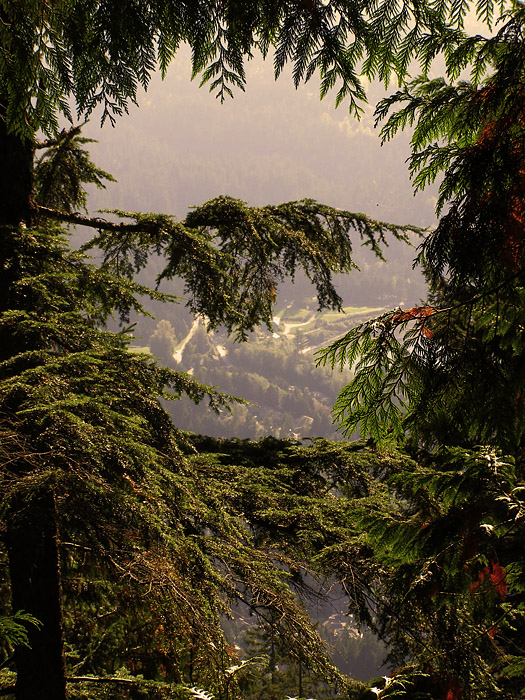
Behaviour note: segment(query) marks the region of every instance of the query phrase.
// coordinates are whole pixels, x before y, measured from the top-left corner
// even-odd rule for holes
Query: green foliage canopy
[[[15,604],[28,599],[28,612],[41,620],[42,630],[27,630],[32,650],[16,649],[18,698],[35,697],[35,677],[47,679],[38,690],[45,699],[65,697],[58,541],[61,532],[86,552],[84,561],[72,555],[61,571],[95,571],[112,590],[105,602],[123,600],[125,579],[141,592],[154,590],[182,645],[170,653],[220,643],[218,616],[228,598],[241,596],[262,614],[270,607],[279,613],[284,635],[298,636],[319,666],[329,666],[289,587],[303,554],[338,569],[356,610],[394,644],[394,656],[416,662],[420,676],[443,670],[446,684],[424,692],[450,698],[500,690],[482,682],[497,666],[489,638],[508,660],[502,686],[520,669],[515,646],[522,628],[523,600],[520,578],[523,509],[520,490],[522,343],[511,327],[521,320],[523,133],[522,8],[518,5],[496,39],[466,38],[461,30],[469,2],[416,3],[282,2],[107,2],[71,0],[41,3],[24,0],[0,3],[0,148],[6,164],[0,195],[5,279],[1,281],[1,428],[13,450],[3,475],[3,501]],[[222,501],[216,486],[228,483],[218,457],[194,461],[195,473],[189,472],[174,430],[158,401],[167,387],[221,404],[227,399],[181,375],[157,368],[149,358],[126,353],[126,334],[109,335],[97,326],[114,311],[126,317],[142,289],[130,279],[154,250],[169,256],[163,276],[182,275],[189,288],[192,309],[242,335],[261,320],[268,322],[276,281],[301,263],[318,287],[321,304],[338,305],[328,273],[352,268],[348,230],[354,227],[374,244],[389,227],[308,201],[256,209],[225,197],[198,208],[180,223],[167,216],[119,213],[133,222],[112,223],[71,213],[85,204],[78,181],[102,184],[107,175],[91,166],[67,131],[59,137],[59,115],[85,117],[101,106],[103,121],[122,114],[158,64],[163,72],[182,41],[192,45],[194,74],[201,73],[221,98],[245,83],[243,58],[274,47],[276,74],[290,61],[296,85],[319,71],[322,96],[336,85],[355,113],[364,94],[359,76],[404,79],[411,59],[419,58],[424,70],[444,50],[449,81],[471,62],[475,68],[470,86],[419,79],[378,108],[380,116],[399,103],[409,103],[387,122],[385,137],[412,120],[415,125],[413,168],[421,187],[446,167],[442,194],[451,207],[421,253],[436,297],[424,306],[396,311],[351,333],[327,352],[331,362],[359,359],[356,378],[339,407],[351,427],[359,419],[377,443],[403,439],[407,426],[420,442],[442,444],[453,422],[455,442],[491,438],[495,462],[463,447],[451,470],[432,456],[428,473],[423,457],[392,459],[368,450],[358,476],[347,472],[329,484],[349,496],[343,505],[328,492],[312,502],[316,481],[326,488],[326,472],[314,474],[306,500],[298,487],[306,467],[275,479],[263,472],[253,490],[244,470],[235,471],[237,484]],[[106,260],[96,269],[65,245],[60,229],[43,218],[95,227]],[[33,189],[33,155],[38,131],[58,140],[53,156],[43,158]],[[499,408],[487,412],[477,398],[486,388],[480,377],[486,360],[495,371],[491,386]],[[26,584],[25,569],[41,565],[42,541],[53,586]],[[458,555],[464,533],[483,528],[480,547],[469,556]],[[489,484],[488,501],[469,502],[476,480]],[[419,592],[429,580],[439,592],[407,603],[406,590]],[[490,588],[503,568],[514,597],[504,608],[502,577]],[[490,24],[494,11],[493,2],[478,2],[478,15]],[[42,651],[40,632],[55,645],[52,664]],[[476,589],[494,594],[478,615]],[[516,474],[509,459],[496,456],[499,446],[516,453]],[[400,634],[389,621],[388,599],[396,605]],[[464,623],[473,612],[476,619],[454,635],[452,622]],[[374,490],[365,477],[371,472],[383,482]],[[456,655],[462,647],[472,653],[468,663]],[[188,637],[180,631],[185,619],[192,620]],[[356,497],[368,513],[357,519]],[[425,640],[420,626],[437,624]],[[89,666],[92,646],[77,664]],[[238,300],[247,303],[248,313],[240,318]],[[464,394],[473,375],[477,392]],[[82,177],[72,182],[68,165]],[[431,522],[420,521],[425,507]],[[487,66],[493,74],[480,82]],[[490,540],[495,529],[502,543]]]
[[[138,85],[146,89],[152,72],[158,67],[164,74],[181,44],[188,43],[192,49],[192,70],[222,99],[245,84],[244,61],[257,51],[265,55],[274,47],[274,66],[277,77],[290,62],[295,85],[310,79],[317,71],[321,77],[321,98],[337,85],[336,104],[346,100],[355,114],[365,96],[360,74],[388,82],[391,76],[405,78],[411,59],[418,58],[425,67],[444,48],[450,47],[461,34],[465,15],[474,5],[467,0],[450,0],[438,3],[403,2],[393,7],[388,1],[352,3],[347,0],[278,2],[192,1],[171,2],[167,0],[118,2],[64,0],[59,3],[11,2],[4,0],[0,6],[0,72],[4,94],[10,96],[5,110],[9,127],[14,133],[31,139],[38,130],[55,135],[61,114],[70,119],[74,110],[83,119],[100,106],[103,120],[114,121],[137,97]],[[477,0],[477,16],[488,23],[494,19],[495,5],[491,0]],[[472,51],[463,60],[472,60]]]
[[[378,445],[406,444],[415,460],[401,471],[384,474],[385,497],[382,502],[366,502],[357,525],[367,536],[375,560],[384,568],[378,582],[376,601],[381,634],[392,643],[392,658],[400,672],[375,690],[380,697],[457,698],[517,697],[523,695],[523,649],[520,645],[524,627],[523,518],[525,423],[522,397],[525,384],[523,334],[524,241],[525,221],[523,209],[524,141],[523,5],[517,3],[504,18],[495,37],[452,40],[447,55],[450,80],[419,77],[379,104],[377,112],[386,140],[408,125],[413,126],[411,168],[416,188],[422,188],[440,176],[439,223],[424,239],[417,261],[429,279],[429,298],[411,309],[395,309],[352,330],[321,353],[321,362],[352,366],[355,378],[341,391],[334,413],[348,433],[358,427]],[[466,62],[473,61],[472,80],[456,80]],[[480,66],[491,69],[482,80]]]
[[[386,139],[408,124],[413,124],[411,167],[417,187],[423,187],[443,172],[437,211],[446,208],[435,230],[425,237],[418,260],[428,278],[432,294],[426,302],[409,310],[396,309],[351,331],[322,354],[322,362],[356,364],[355,379],[342,393],[335,410],[348,433],[359,424],[378,442],[403,440],[405,427],[429,443],[447,433],[474,443],[494,439],[500,448],[513,451],[522,443],[524,427],[520,399],[524,386],[522,339],[516,329],[522,325],[523,295],[523,185],[524,155],[522,30],[524,20],[523,7],[517,6],[493,39],[476,38],[476,45],[491,67],[491,74],[480,83],[447,83],[442,79],[418,79],[378,105],[378,119],[387,119],[382,132]]]

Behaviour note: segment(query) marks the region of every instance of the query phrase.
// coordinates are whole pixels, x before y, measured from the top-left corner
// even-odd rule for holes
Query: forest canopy
[[[405,3],[326,1],[219,2],[0,1],[0,217],[2,277],[0,281],[0,422],[2,465],[2,538],[5,544],[0,635],[2,693],[23,700],[101,697],[232,697],[276,692],[277,654],[295,671],[299,696],[304,692],[303,671],[311,675],[316,693],[359,698],[516,698],[524,693],[523,464],[523,217],[524,142],[523,5],[480,2]],[[221,411],[233,399],[183,372],[158,366],[150,355],[130,352],[129,313],[143,311],[143,295],[168,303],[174,299],[135,281],[151,254],[165,260],[159,278],[182,278],[191,311],[242,339],[260,323],[270,324],[278,282],[302,268],[316,288],[320,307],[340,307],[332,275],[353,270],[352,245],[359,239],[381,256],[388,236],[402,239],[416,230],[305,200],[258,208],[224,195],[196,207],[180,222],[170,215],[115,211],[112,221],[86,214],[86,184],[104,186],[112,177],[92,163],[78,125],[97,108],[114,125],[157,68],[164,74],[182,42],[191,46],[193,70],[222,99],[245,86],[244,62],[256,51],[273,56],[276,77],[290,63],[295,85],[319,74],[322,98],[330,91],[357,116],[365,98],[364,79],[397,80],[400,88],[376,107],[384,140],[408,126],[413,129],[410,169],[417,189],[441,177],[438,227],[426,234],[417,259],[429,282],[429,299],[410,309],[395,309],[354,328],[319,355],[321,362],[349,367],[354,375],[336,402],[335,415],[348,433],[360,428],[362,442],[219,441],[179,432],[160,401],[186,395]],[[371,687],[345,677],[334,667],[310,619],[306,602],[323,578],[342,587],[351,614],[386,642],[391,673]],[[220,621],[237,607],[254,616],[267,657],[238,658]],[[65,224],[86,225],[97,232],[83,250],[73,250]],[[468,11],[486,25],[487,37],[463,31]],[[437,57],[444,59],[444,78],[428,77]],[[121,318],[123,330],[113,333],[104,326],[111,315]],[[259,684],[243,677],[260,665]],[[96,246],[102,253],[98,264],[85,254]]]

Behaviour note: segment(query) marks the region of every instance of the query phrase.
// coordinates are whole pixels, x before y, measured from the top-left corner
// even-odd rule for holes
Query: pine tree
[[[197,480],[187,475],[174,426],[158,399],[185,395],[198,402],[207,396],[213,408],[225,406],[229,399],[186,375],[157,367],[150,357],[128,352],[129,332],[113,333],[101,329],[110,314],[118,314],[124,322],[131,311],[141,312],[140,293],[165,301],[168,297],[133,282],[133,276],[145,263],[151,250],[166,254],[165,278],[176,275],[185,279],[193,312],[206,314],[210,326],[222,324],[241,338],[260,321],[270,322],[277,281],[301,264],[318,287],[320,305],[339,305],[339,299],[331,282],[331,270],[352,268],[349,230],[355,228],[375,247],[386,232],[405,236],[405,230],[308,201],[256,209],[224,197],[193,210],[183,223],[168,216],[119,213],[134,223],[115,223],[70,212],[85,204],[84,183],[102,185],[111,177],[93,165],[76,130],[66,131],[43,145],[44,153],[35,167],[32,227],[4,225],[5,294],[2,300],[1,423],[8,455],[3,477],[4,539],[8,553],[13,611],[26,611],[27,643],[21,638],[13,656],[17,671],[16,698],[51,698],[67,697],[63,626],[79,646],[76,667],[94,669],[96,637],[88,642],[77,619],[124,600],[146,621],[138,639],[152,639],[158,630],[169,630],[175,642],[168,642],[164,631],[157,633],[154,648],[162,650],[132,664],[158,678],[163,666],[163,655],[184,657],[186,649],[198,649],[205,669],[208,644],[224,645],[218,616],[224,606],[224,595],[236,596],[240,591],[230,589],[211,562],[237,567],[244,587],[263,587],[272,604],[280,609],[283,626],[291,625],[298,642],[324,673],[333,673],[305,614],[296,604],[278,570],[265,552],[247,546],[232,556],[244,534],[230,511],[206,520],[211,506],[197,494]],[[82,251],[71,251],[66,234],[55,220],[86,223],[100,231]],[[222,550],[204,552],[195,544],[195,533],[213,527],[222,541]],[[124,642],[125,614],[110,635],[101,637],[106,659],[113,644],[114,659]],[[69,614],[63,619],[76,579],[90,600],[81,613]],[[105,257],[98,267],[87,260],[85,250],[97,245]],[[166,674],[165,683],[188,681],[181,670]],[[152,600],[144,608],[141,598],[146,590]],[[124,577],[133,584],[129,590],[118,579]],[[106,675],[113,666],[101,663]]]

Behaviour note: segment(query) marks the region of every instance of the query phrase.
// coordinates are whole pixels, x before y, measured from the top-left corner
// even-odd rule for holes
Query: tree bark
[[[29,226],[32,221],[32,202],[31,198],[33,182],[33,144],[29,141],[23,140],[18,136],[8,132],[5,111],[2,106],[7,103],[0,92],[0,225],[9,225],[18,226],[23,223]]]
[[[53,493],[48,491],[25,504],[18,498],[8,523],[7,539],[11,584],[13,610],[23,610],[33,615],[43,624],[40,630],[29,624],[28,631],[30,648],[18,647],[15,651],[15,661],[17,672],[15,692],[17,700],[67,700],[63,638],[61,600],[60,564],[57,536],[56,510]]]
[[[17,281],[20,272],[13,259],[13,249],[21,225],[30,226],[33,218],[32,196],[33,178],[33,145],[8,131],[6,122],[5,105],[7,101],[0,90],[0,312],[11,309],[13,284]],[[0,334],[0,361],[10,359],[19,349],[13,339],[9,329],[4,329]]]
[[[14,655],[17,673],[15,692],[16,700],[67,700],[62,622],[60,564],[57,537],[57,524],[54,494],[46,489],[37,494],[21,493],[12,498],[6,521],[6,541],[10,570],[12,605],[14,611],[23,610],[38,619],[42,625],[40,629],[28,624],[29,647],[17,646]],[[13,250],[21,226],[31,227],[33,221],[33,205],[32,201],[34,144],[8,131],[5,108],[8,101],[0,88],[0,311],[10,310],[13,300],[12,289],[20,274]],[[7,328],[0,336],[0,361],[8,359],[20,351],[20,340]],[[21,477],[31,468],[21,460],[19,468]]]

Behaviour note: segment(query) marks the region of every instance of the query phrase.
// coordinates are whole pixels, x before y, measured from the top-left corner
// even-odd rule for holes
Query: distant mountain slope
[[[148,347],[165,364],[190,373],[203,383],[219,387],[221,391],[241,397],[252,404],[233,407],[231,414],[225,411],[217,416],[205,406],[197,406],[185,399],[167,406],[177,427],[218,437],[258,438],[269,434],[279,437],[337,437],[331,418],[330,412],[339,390],[351,376],[315,366],[314,352],[348,330],[353,325],[383,310],[379,307],[348,307],[345,314],[316,313],[315,301],[312,297],[307,306],[299,307],[291,302],[279,310],[274,319],[274,332],[258,331],[248,343],[234,343],[223,334],[215,332],[207,333],[203,320],[195,320],[184,333],[178,332],[168,319],[161,320],[150,337]]]

